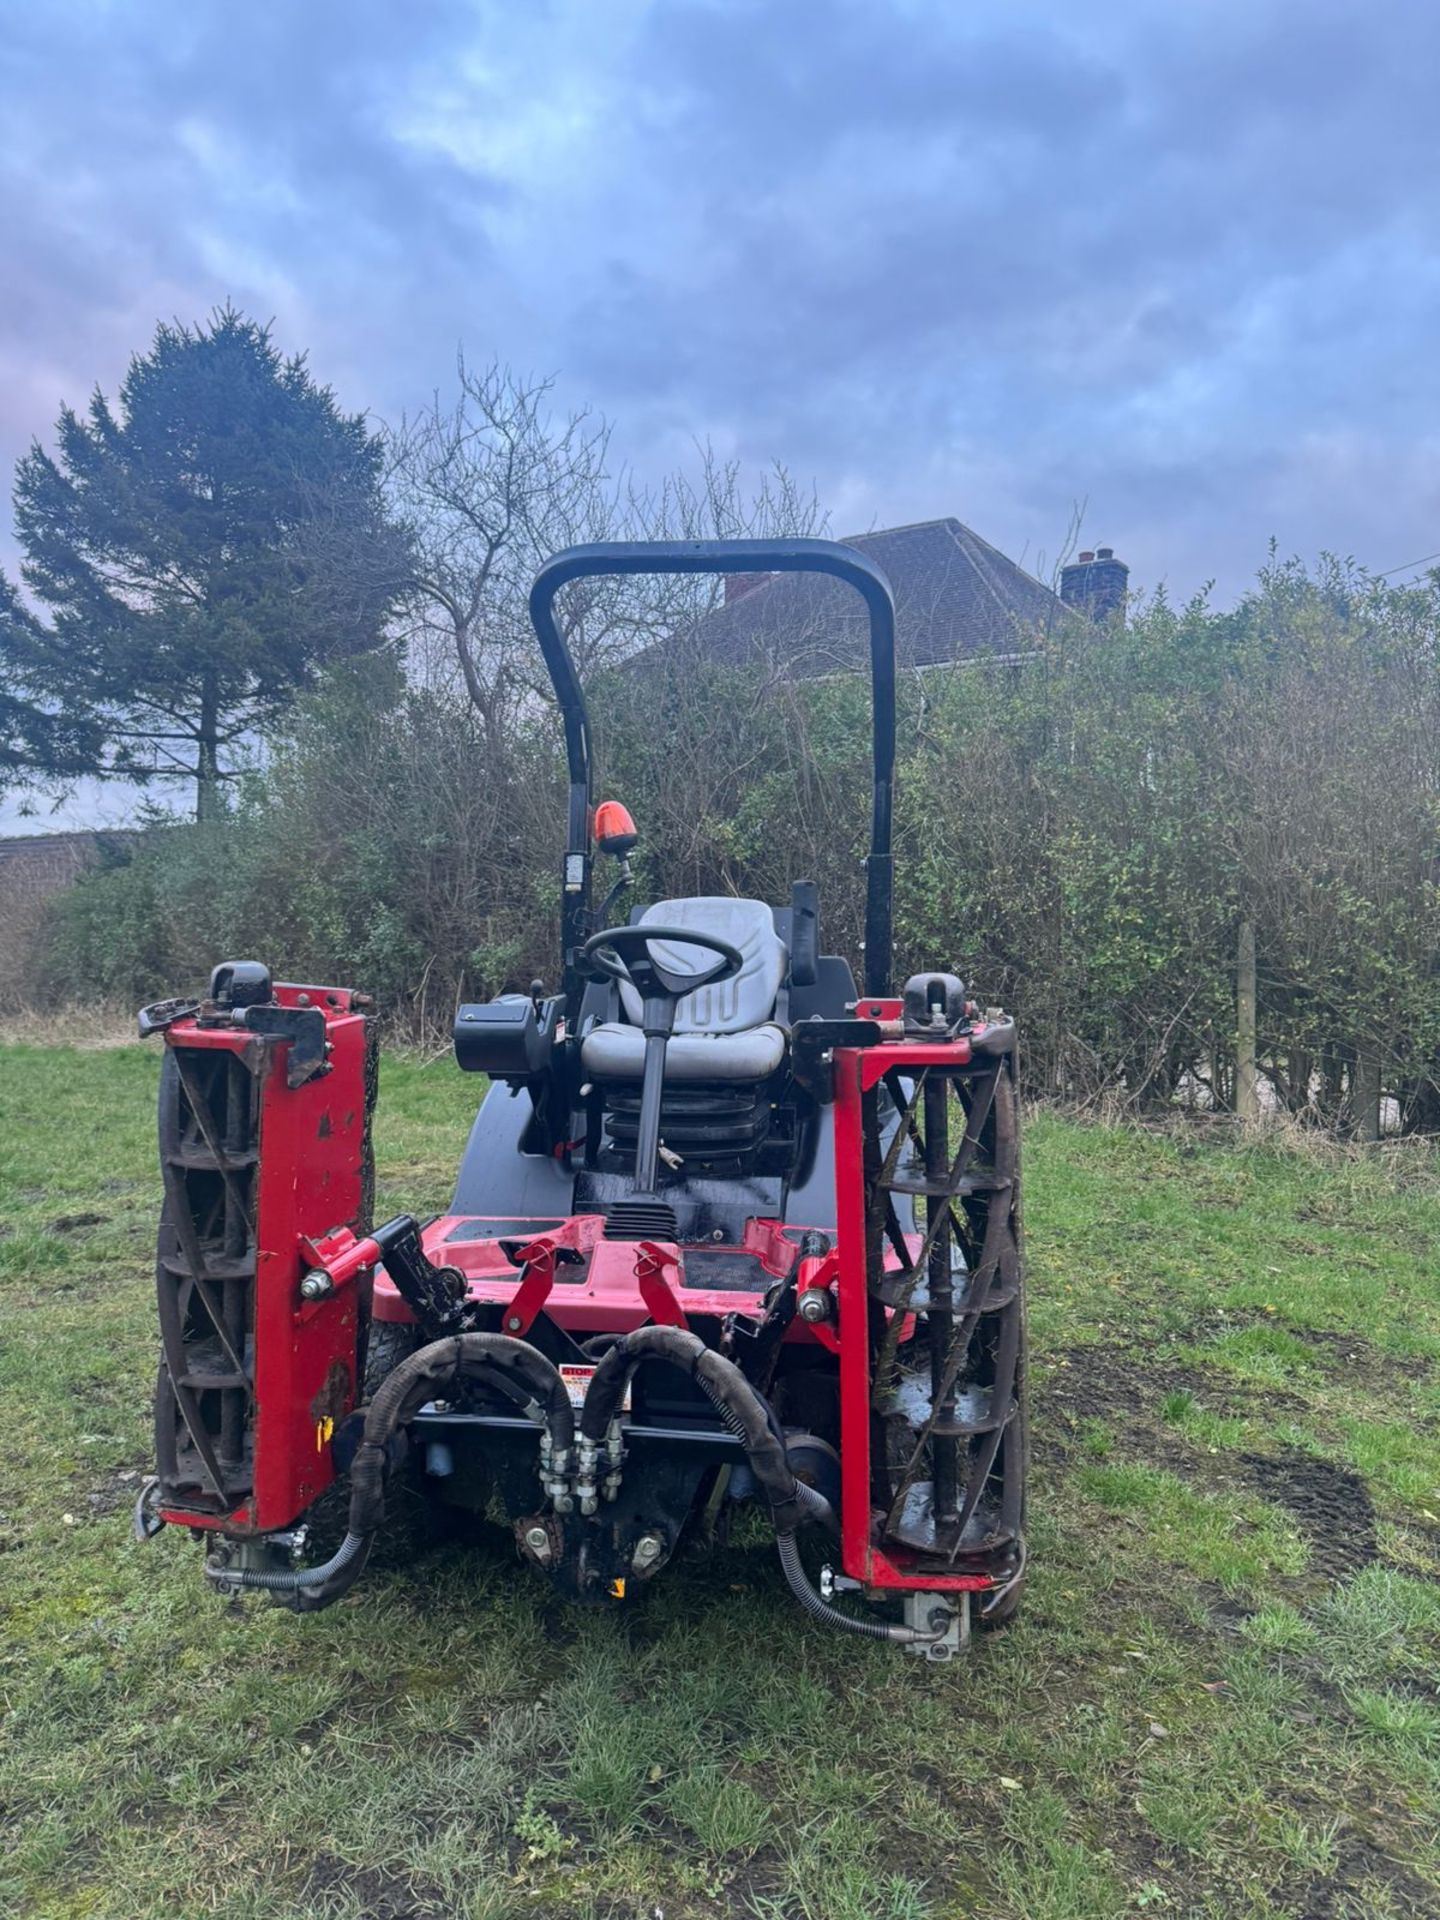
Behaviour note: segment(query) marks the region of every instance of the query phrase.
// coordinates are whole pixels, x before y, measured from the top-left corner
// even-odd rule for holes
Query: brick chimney
[[[1099,623],[1114,621],[1123,623],[1128,592],[1129,566],[1116,558],[1113,547],[1102,547],[1092,551],[1084,551],[1062,569],[1060,595],[1062,601]]]
[[[728,606],[769,581],[772,576],[767,571],[724,575],[724,604]]]

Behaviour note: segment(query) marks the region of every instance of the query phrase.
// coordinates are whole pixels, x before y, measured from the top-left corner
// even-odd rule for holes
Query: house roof
[[[116,840],[125,841],[137,836],[128,830],[80,829],[0,837],[0,865],[46,865],[67,860],[82,863],[95,856],[100,842]]]
[[[55,832],[0,837],[0,917],[22,902],[38,903],[69,886],[83,872],[99,863],[105,850],[136,838],[132,832],[103,829]]]
[[[1050,590],[953,517],[855,536],[845,541],[872,560],[886,573],[896,598],[898,663],[910,667],[1028,651],[1060,622],[1075,617]],[[826,575],[786,574],[773,575],[702,617],[696,635],[721,658],[740,659],[757,650],[788,659],[797,671],[813,674],[866,664],[868,619],[864,605],[851,587]]]

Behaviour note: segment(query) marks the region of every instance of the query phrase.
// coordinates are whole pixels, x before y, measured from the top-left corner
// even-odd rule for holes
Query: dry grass
[[[135,1010],[119,1003],[102,1001],[44,1010],[19,1006],[0,1011],[0,1047],[18,1046],[75,1048],[84,1051],[118,1048],[136,1043]]]

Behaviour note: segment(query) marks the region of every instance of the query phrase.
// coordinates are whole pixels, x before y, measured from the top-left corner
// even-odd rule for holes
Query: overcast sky
[[[114,386],[161,316],[195,320],[226,298],[263,319],[352,405],[392,418],[452,381],[455,347],[559,376],[562,399],[608,413],[621,451],[644,473],[685,461],[697,436],[757,464],[777,458],[817,485],[836,533],[950,513],[1032,567],[1054,558],[1075,501],[1086,500],[1085,544],[1114,543],[1141,582],[1185,595],[1210,577],[1232,597],[1275,537],[1286,552],[1340,551],[1387,570],[1440,550],[1440,5],[1428,0],[999,0],[534,0],[401,5],[398,0],[0,1],[1,457],[7,473],[32,436],[47,437],[60,402]]]

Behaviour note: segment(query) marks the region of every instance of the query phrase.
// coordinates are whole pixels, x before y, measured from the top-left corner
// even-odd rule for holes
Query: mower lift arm
[[[311,1263],[301,1283],[301,1295],[308,1303],[320,1300],[348,1285],[362,1273],[381,1263],[413,1314],[425,1338],[430,1341],[472,1330],[475,1315],[467,1305],[464,1278],[456,1269],[435,1267],[423,1250],[419,1226],[413,1217],[402,1213],[361,1239],[343,1228],[320,1241],[304,1242],[303,1249]]]

